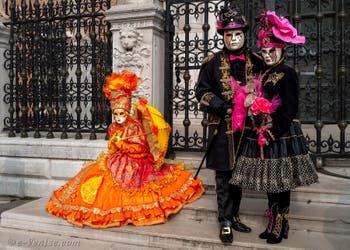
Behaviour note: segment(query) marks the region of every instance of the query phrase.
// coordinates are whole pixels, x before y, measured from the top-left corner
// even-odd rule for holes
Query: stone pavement
[[[218,240],[218,226],[216,220],[216,205],[211,171],[203,169],[200,175],[207,189],[206,194],[198,200],[184,207],[179,214],[171,217],[167,224],[141,227],[129,226],[118,228],[102,229],[80,228],[69,224],[64,220],[55,217],[45,212],[46,197],[32,201],[17,199],[12,197],[2,198],[4,204],[9,208],[11,202],[15,208],[2,212],[1,216],[0,237],[0,249],[127,249],[194,249],[289,249],[346,250],[350,244],[350,181],[320,174],[320,183],[312,186],[298,189],[292,193],[292,202],[290,218],[290,224],[291,228],[288,240],[283,240],[281,244],[270,246],[256,236],[265,229],[266,219],[263,214],[267,202],[264,194],[245,192],[241,207],[241,219],[253,228],[253,232],[249,234],[235,233],[235,239],[233,245],[225,246]],[[22,202],[21,206],[16,206],[16,202]]]
[[[263,225],[250,222],[253,229],[252,234],[235,233],[235,242],[231,247],[222,245],[217,236],[217,223],[211,217],[206,220],[199,214],[192,213],[190,208],[184,209],[179,214],[172,217],[168,223],[160,225],[140,227],[130,226],[107,229],[95,229],[74,227],[63,220],[50,215],[44,209],[48,198],[42,198],[3,213],[0,231],[0,249],[34,249],[55,244],[58,249],[66,248],[73,249],[177,249],[227,249],[232,247],[236,249],[326,249],[345,250],[350,242],[348,234],[337,234],[291,230],[289,238],[278,245],[269,245],[257,238],[257,233],[263,230]],[[204,201],[198,200],[191,205],[201,207],[199,203]]]
[[[33,200],[35,200],[32,198],[24,198],[12,196],[2,195],[0,195],[0,214],[5,211],[17,207]]]

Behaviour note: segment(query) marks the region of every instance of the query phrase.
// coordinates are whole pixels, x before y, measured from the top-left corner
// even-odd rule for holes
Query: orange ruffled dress
[[[88,163],[72,179],[55,191],[46,206],[49,213],[62,218],[73,224],[80,226],[87,225],[94,228],[116,227],[131,224],[139,226],[157,224],[166,222],[169,216],[178,212],[184,205],[193,201],[200,197],[204,191],[203,186],[200,179],[194,180],[191,173],[183,170],[183,164],[163,164],[159,171],[154,166],[155,162],[141,124],[130,117],[122,124],[112,123],[109,129],[110,139],[108,145],[108,152],[100,155],[96,161]]]

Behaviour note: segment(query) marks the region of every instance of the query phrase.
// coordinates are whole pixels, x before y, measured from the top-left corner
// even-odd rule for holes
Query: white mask
[[[127,112],[123,109],[118,108],[114,110],[113,113],[114,120],[119,124],[121,124],[125,122],[127,118],[128,114],[128,112]]]
[[[269,48],[262,48],[261,51],[262,56],[264,61],[266,65],[271,66],[275,65],[276,64],[281,60],[282,54],[282,48],[279,48],[271,47]]]
[[[226,48],[232,51],[235,51],[240,49],[244,46],[245,40],[245,35],[242,29],[237,29],[233,30],[225,30],[224,33],[224,43]]]

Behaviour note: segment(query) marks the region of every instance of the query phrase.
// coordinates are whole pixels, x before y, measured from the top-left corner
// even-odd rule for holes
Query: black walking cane
[[[207,156],[209,151],[210,151],[213,144],[214,139],[218,133],[218,125],[217,125],[213,133],[213,136],[211,140],[208,145],[208,147],[204,155],[200,164],[194,177],[194,179],[197,179],[199,173],[205,160]]]

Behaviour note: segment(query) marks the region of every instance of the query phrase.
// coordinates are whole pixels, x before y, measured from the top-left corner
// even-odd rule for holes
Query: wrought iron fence
[[[110,110],[102,92],[105,76],[111,73],[112,61],[112,49],[110,25],[105,19],[104,13],[110,6],[110,0],[66,0],[28,1],[22,0],[19,4],[16,0],[6,1],[6,10],[11,20],[6,24],[10,29],[10,48],[5,51],[5,67],[9,73],[9,82],[5,84],[5,103],[9,108],[9,112],[4,121],[10,137],[20,133],[21,137],[27,137],[29,132],[33,131],[35,139],[41,137],[41,133],[45,131],[47,139],[54,137],[54,132],[60,133],[61,138],[67,138],[67,132],[74,132],[76,139],[81,139],[84,132],[90,133],[90,139],[95,139],[97,133],[105,133],[110,119]]]
[[[302,46],[286,46],[286,62],[299,72],[300,88],[300,100],[299,115],[304,127],[311,150],[316,156],[329,157],[349,157],[350,144],[346,130],[347,124],[350,119],[350,102],[349,75],[346,70],[350,65],[349,48],[350,36],[349,14],[350,6],[349,1],[342,1],[329,0],[319,1],[315,0],[305,1],[292,0],[288,1],[276,1],[272,0],[258,1],[239,0],[234,2],[242,9],[251,25],[247,35],[249,45],[254,51],[257,31],[257,18],[263,9],[275,9],[277,13],[291,20],[302,35],[306,36],[306,44]],[[167,81],[166,92],[168,103],[166,103],[167,118],[172,124],[173,128],[172,141],[169,150],[184,151],[202,151],[206,150],[207,124],[206,115],[198,110],[198,104],[194,94],[194,87],[203,58],[221,49],[223,45],[221,38],[216,32],[216,25],[215,21],[218,10],[230,1],[170,0],[166,0],[166,67],[165,71]]]

